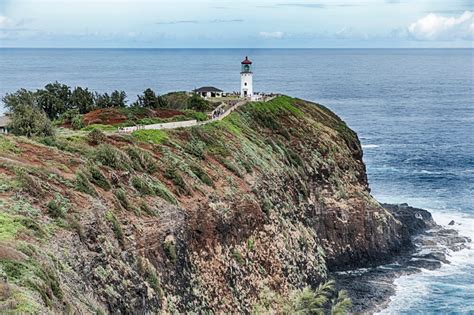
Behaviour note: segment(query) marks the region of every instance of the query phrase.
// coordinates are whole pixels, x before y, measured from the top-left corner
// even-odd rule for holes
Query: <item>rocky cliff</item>
[[[126,135],[61,131],[55,138],[29,139],[9,136],[0,138],[0,304],[1,310],[13,312],[145,313],[168,312],[251,312],[266,295],[276,294],[284,296],[299,288],[317,285],[326,279],[328,271],[347,269],[381,263],[400,251],[409,242],[399,221],[370,196],[359,138],[337,116],[322,106],[282,95],[267,103],[251,103],[241,108],[222,121],[199,127],[169,131],[142,131]]]

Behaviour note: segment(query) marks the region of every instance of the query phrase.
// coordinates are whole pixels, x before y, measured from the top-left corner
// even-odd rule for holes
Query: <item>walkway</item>
[[[222,120],[235,110],[241,106],[247,104],[249,100],[245,99],[240,101],[233,105],[229,108],[222,114],[218,115],[218,116],[208,120],[200,122],[196,120],[192,120],[173,122],[157,124],[146,125],[142,125],[129,127],[123,127],[118,130],[119,133],[130,133],[137,130],[154,130],[173,129],[182,128],[205,125],[213,122]],[[263,101],[266,102],[270,101],[277,96],[272,96],[265,98],[264,96]],[[213,117],[215,112],[213,111]]]

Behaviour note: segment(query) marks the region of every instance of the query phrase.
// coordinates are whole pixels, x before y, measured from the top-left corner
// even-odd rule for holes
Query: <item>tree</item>
[[[187,102],[187,106],[189,109],[193,109],[199,111],[205,111],[209,109],[209,105],[208,101],[207,101],[198,95],[197,94],[193,94],[188,100]]]
[[[164,98],[158,95],[156,95],[154,91],[149,88],[143,92],[143,95],[137,95],[138,99],[136,103],[135,101],[135,106],[143,107],[148,108],[155,108],[153,109],[162,108],[166,108],[167,104]]]
[[[102,94],[96,93],[95,96],[95,106],[98,108],[107,108],[112,107],[112,103],[111,98],[107,93]]]
[[[94,94],[86,88],[84,89],[80,87],[76,87],[72,92],[69,99],[69,106],[74,109],[78,110],[80,114],[85,114],[95,109],[94,98]]]
[[[9,111],[11,115],[11,120],[8,127],[13,134],[17,135],[21,135],[29,137],[36,136],[53,136],[54,132],[52,124],[45,113],[38,105],[37,93],[29,91],[25,89],[21,89],[13,94],[7,94],[3,99],[5,106]]]
[[[39,107],[45,112],[50,119],[54,119],[58,118],[60,114],[64,113],[70,106],[69,102],[71,94],[70,87],[66,85],[55,82],[46,85],[44,89],[41,89],[37,91],[38,98],[37,102]]]
[[[126,98],[127,96],[125,92],[124,91],[120,91],[116,90],[111,93],[110,101],[111,99],[111,105],[114,107],[126,107]]]

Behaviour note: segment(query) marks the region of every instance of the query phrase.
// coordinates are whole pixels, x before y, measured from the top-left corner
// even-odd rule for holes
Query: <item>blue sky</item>
[[[303,0],[201,0],[42,0],[0,0],[0,47],[130,47],[134,48],[149,47],[219,48],[274,47],[313,47],[317,48],[334,47],[473,47],[474,28],[474,6],[472,0],[324,0],[317,1]]]

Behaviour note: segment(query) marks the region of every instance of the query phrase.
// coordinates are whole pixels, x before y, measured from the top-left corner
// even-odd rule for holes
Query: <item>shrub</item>
[[[78,190],[84,193],[88,194],[92,196],[96,196],[98,194],[97,193],[95,189],[90,182],[89,178],[89,174],[83,171],[79,171],[76,175],[76,178],[75,185],[77,189]]]
[[[88,169],[88,170],[90,174],[90,181],[97,186],[105,190],[109,190],[111,187],[110,183],[100,170],[95,166],[91,165]]]
[[[157,215],[155,211],[149,207],[147,203],[143,201],[140,204],[140,211],[141,211],[151,216],[155,216]]]
[[[192,141],[187,143],[185,147],[185,151],[190,154],[195,156],[201,159],[204,159],[205,148],[206,146],[204,142],[198,140],[194,140]]]
[[[245,261],[242,255],[239,251],[235,249],[232,253],[232,255],[239,265],[244,265],[245,263]]]
[[[165,252],[166,255],[171,262],[175,263],[177,260],[177,255],[176,248],[174,242],[170,241],[167,241],[163,243],[163,248]]]
[[[85,124],[84,123],[83,117],[80,115],[76,115],[71,121],[71,125],[72,129],[76,130],[80,130],[80,129],[84,128]]]
[[[106,136],[100,129],[93,129],[87,136],[87,142],[91,145],[97,145],[105,142],[107,137]]]
[[[137,147],[129,146],[126,150],[127,154],[133,163],[133,168],[138,171],[145,171],[149,173],[155,172],[157,168],[154,157],[148,152]]]
[[[160,182],[156,181],[154,181],[152,185],[153,185],[153,189],[156,195],[167,201],[172,204],[176,205],[179,203],[178,202],[175,197],[168,189],[165,185]]]
[[[126,193],[123,189],[119,189],[115,191],[115,195],[117,199],[122,207],[128,210],[130,209],[130,204],[126,195]]]
[[[187,101],[187,108],[189,109],[193,109],[199,111],[205,111],[210,109],[210,103],[198,95],[197,94],[193,94]]]
[[[116,238],[121,246],[125,245],[124,244],[124,236],[121,224],[113,213],[114,212],[108,211],[106,214],[106,218],[112,225],[112,229],[114,233]]]
[[[20,136],[37,137],[54,136],[54,131],[53,126],[51,122],[43,111],[35,107],[31,107],[27,105],[20,105],[13,110],[11,117],[11,121],[8,126],[12,134]]]
[[[95,152],[96,159],[101,163],[106,166],[110,167],[117,170],[129,170],[130,168],[131,162],[127,155],[124,154],[124,153],[112,146],[107,144],[102,144],[98,146]]]
[[[211,178],[203,169],[196,165],[193,165],[190,167],[192,172],[198,177],[200,181],[207,185],[211,187],[214,187],[214,184],[212,179]]]
[[[158,278],[156,273],[154,270],[150,270],[150,267],[148,271],[147,269],[147,279],[150,285],[160,297],[162,294],[161,286],[159,278]]]
[[[139,192],[144,195],[149,195],[154,193],[153,189],[150,186],[147,181],[143,179],[144,178],[137,176],[135,176],[131,178],[131,183],[134,188]]]
[[[176,168],[170,168],[166,170],[165,174],[164,174],[166,178],[172,181],[179,194],[189,195],[190,194],[190,190],[182,177],[179,172]]]
[[[47,205],[49,215],[54,218],[64,218],[66,213],[65,209],[59,200],[55,199],[49,201]]]
[[[217,160],[227,169],[233,173],[240,178],[243,178],[243,175],[241,171],[237,166],[227,159],[222,157],[217,157]]]

